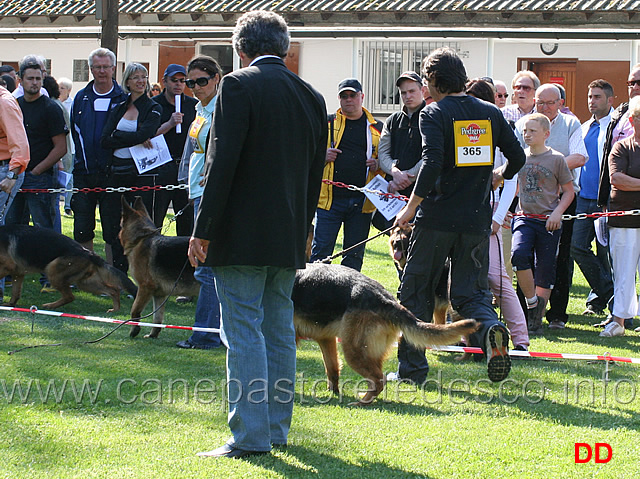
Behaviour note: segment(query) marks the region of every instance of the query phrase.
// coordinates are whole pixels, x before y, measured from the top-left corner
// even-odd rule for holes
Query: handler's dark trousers
[[[478,320],[481,324],[481,328],[470,337],[471,346],[484,347],[484,337],[487,330],[493,324],[501,324],[491,304],[491,295],[488,283],[488,275],[489,233],[460,233],[431,230],[417,225],[414,229],[410,241],[407,261],[400,289],[400,302],[420,319],[428,322],[432,321],[435,299],[435,292],[447,259],[451,259],[451,275],[450,298],[453,307],[462,317]],[[399,349],[400,377],[404,379],[402,357],[406,352]],[[415,362],[415,358],[411,353],[410,357]],[[420,351],[423,358],[425,351]]]

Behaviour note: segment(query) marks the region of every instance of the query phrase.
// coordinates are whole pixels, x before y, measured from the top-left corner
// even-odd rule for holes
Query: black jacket
[[[161,117],[161,106],[156,103],[145,94],[134,101],[134,106],[138,109],[139,113],[137,121],[137,130],[134,132],[120,131],[116,129],[118,123],[124,115],[131,101],[131,95],[129,95],[125,101],[117,105],[110,113],[104,127],[101,138],[101,147],[112,150],[130,147],[140,144],[147,140],[156,136],[156,132],[160,125]]]
[[[603,207],[608,206],[611,188],[610,179],[609,164],[608,159],[613,147],[613,131],[629,108],[628,102],[625,102],[617,107],[612,114],[610,122],[607,129],[605,142],[603,149],[603,158],[601,167],[597,202],[598,206]]]
[[[281,59],[267,56],[251,66],[237,70],[224,76],[219,88],[207,151],[206,182],[193,236],[210,241],[206,266],[270,266],[286,268],[304,268],[306,238],[318,201],[328,136],[326,107],[323,97],[310,85],[288,70]]]

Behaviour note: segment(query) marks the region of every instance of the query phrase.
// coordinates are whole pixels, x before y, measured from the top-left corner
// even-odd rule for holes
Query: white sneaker
[[[620,325],[617,322],[613,321],[606,325],[603,331],[598,335],[601,337],[607,337],[622,336],[626,333],[624,327]]]
[[[386,380],[389,382],[399,381],[399,374],[396,372],[391,372],[387,374]]]

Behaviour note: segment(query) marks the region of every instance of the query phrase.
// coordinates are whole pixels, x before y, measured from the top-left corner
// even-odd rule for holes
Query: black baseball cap
[[[422,79],[416,72],[412,71],[405,71],[400,75],[396,81],[396,86],[399,87],[400,83],[404,80],[409,80],[414,81],[422,85],[423,83]]]
[[[361,84],[357,79],[353,78],[348,78],[341,81],[338,86],[338,94],[342,93],[342,92],[347,90],[357,92],[362,92],[362,88]]]

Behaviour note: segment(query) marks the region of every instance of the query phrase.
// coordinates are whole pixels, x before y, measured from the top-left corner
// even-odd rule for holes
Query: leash
[[[155,314],[158,310],[164,306],[174,291],[185,269],[189,263],[188,257],[187,258],[169,294],[161,304],[154,310],[149,313],[138,318],[131,318],[124,320],[110,331],[106,333],[97,339],[80,342],[57,343],[51,344],[42,344],[27,346],[10,351],[7,353],[11,355],[28,349],[32,349],[42,347],[53,347],[66,345],[68,346],[90,344],[95,344],[105,339],[126,324],[149,317]],[[32,314],[35,314],[36,309],[34,305],[31,308]]]
[[[338,257],[342,256],[352,250],[389,232],[396,226],[395,224],[390,227],[382,231],[377,234],[362,241],[328,257],[324,259],[314,261],[314,263],[331,263],[332,260]]]
[[[11,200],[11,194],[9,194],[1,210],[0,211],[0,224],[3,224],[4,218],[8,205]]]

